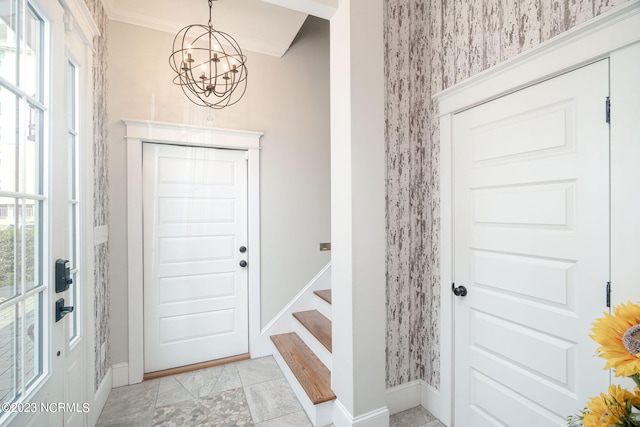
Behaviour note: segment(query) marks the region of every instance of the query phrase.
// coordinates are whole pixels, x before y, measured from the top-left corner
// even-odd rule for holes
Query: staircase
[[[329,425],[332,420],[332,405],[336,397],[331,388],[331,354],[332,346],[331,323],[331,290],[316,290],[315,295],[315,309],[293,312],[293,316],[296,320],[293,332],[278,334],[270,337],[277,351],[274,355],[311,421],[317,427]]]

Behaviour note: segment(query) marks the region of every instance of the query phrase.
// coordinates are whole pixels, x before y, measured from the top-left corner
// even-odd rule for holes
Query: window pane
[[[0,302],[10,298],[16,295],[16,282],[15,278],[16,254],[15,248],[16,244],[16,235],[15,231],[17,226],[16,216],[18,200],[11,198],[0,198]]]
[[[27,121],[26,138],[23,139],[20,154],[24,171],[20,179],[20,191],[29,194],[41,194],[42,185],[41,178],[41,168],[42,121],[42,112],[38,109],[28,105],[27,110]]]
[[[77,200],[77,191],[76,168],[76,137],[72,134],[68,134],[69,150],[69,188],[70,200]]]
[[[41,355],[42,349],[42,320],[41,316],[42,310],[42,293],[40,293],[28,298],[24,303],[24,310],[21,311],[21,321],[24,317],[24,329],[26,336],[24,337],[25,351],[25,385],[27,386],[42,373],[42,359]]]
[[[27,12],[25,33],[24,52],[21,65],[22,73],[25,77],[24,87],[28,96],[31,96],[41,102],[43,101],[42,92],[42,78],[43,30],[43,20],[29,7]]]
[[[18,98],[11,92],[5,88],[0,87],[0,106],[2,110],[0,117],[0,190],[5,191],[17,191],[16,167],[17,155],[17,139],[16,134],[18,119],[16,112],[18,107]]]
[[[76,68],[73,63],[69,63],[68,66],[68,126],[70,130],[76,130]]]
[[[17,17],[18,13],[16,0],[0,0],[0,46],[4,47],[0,51],[0,76],[12,83],[17,85],[16,76],[16,53],[18,46],[18,40],[16,35]]]
[[[42,254],[40,242],[42,229],[41,218],[42,202],[27,199],[22,201],[25,214],[21,220],[19,227],[20,231],[18,241],[18,246],[20,249],[20,256],[16,258],[20,261],[20,268],[18,274],[21,280],[23,268],[24,270],[24,284],[27,291],[35,287],[42,285],[42,273],[41,264]],[[24,251],[21,250],[24,244]],[[18,280],[17,283],[22,283]]]
[[[0,311],[0,403],[9,402],[13,400],[16,394],[16,381],[17,377],[16,372],[17,365],[16,354],[17,345],[16,338],[16,324],[15,320],[16,314],[16,305],[11,305]]]

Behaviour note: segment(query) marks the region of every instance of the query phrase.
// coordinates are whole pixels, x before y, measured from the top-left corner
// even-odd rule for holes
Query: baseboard
[[[433,415],[441,421],[447,419],[443,415],[441,396],[439,391],[422,380],[417,380],[390,388],[385,391],[385,396],[390,415],[418,406],[422,406]]]
[[[112,368],[109,368],[97,390],[96,390],[90,412],[91,424],[89,425],[96,425],[99,417],[105,405],[109,395],[113,387],[113,373]]]
[[[337,427],[389,427],[389,411],[386,406],[356,417],[353,417],[350,413],[341,403],[337,398],[334,402],[333,411],[333,424]]]
[[[124,362],[120,363],[114,364],[112,365],[113,375],[113,388],[129,385],[129,366],[128,362]]]
[[[421,405],[428,411],[437,418],[442,421],[444,419],[443,415],[442,405],[442,401],[440,392],[432,386],[421,380]]]
[[[390,388],[385,391],[385,397],[387,406],[391,415],[392,415],[417,406],[422,405],[422,394],[423,384],[422,380],[417,380]]]

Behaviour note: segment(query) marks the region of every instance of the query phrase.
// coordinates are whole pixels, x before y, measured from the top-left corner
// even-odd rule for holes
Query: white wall
[[[331,125],[333,257],[332,264],[332,316],[333,322],[332,387],[338,399],[334,408],[334,424],[338,427],[350,425],[373,426],[389,426],[389,421],[385,401],[385,266],[386,247],[385,220],[384,64],[383,19],[383,0],[343,0],[331,20]]]
[[[172,47],[173,35],[112,21],[109,30],[108,110],[109,120],[111,221],[110,225],[111,255],[111,311],[112,363],[120,363],[128,360],[127,290],[126,157],[123,118],[190,124],[264,132],[261,142],[261,178],[262,326],[272,319],[284,306],[330,259],[330,253],[318,251],[318,244],[330,240],[329,22],[316,18],[309,18],[289,50],[281,59],[247,51],[249,76],[247,92],[239,103],[218,112],[191,104],[178,86],[173,85],[168,60]]]

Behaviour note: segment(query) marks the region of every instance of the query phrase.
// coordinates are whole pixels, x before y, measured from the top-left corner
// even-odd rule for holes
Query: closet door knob
[[[461,285],[461,286],[456,287],[455,284],[452,284],[452,291],[454,294],[454,295],[463,297],[467,295],[467,291],[466,287]]]

